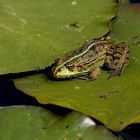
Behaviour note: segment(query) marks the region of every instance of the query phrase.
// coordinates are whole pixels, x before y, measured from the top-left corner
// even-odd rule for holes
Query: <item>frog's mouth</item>
[[[57,71],[54,71],[53,76],[56,78],[64,79],[65,78],[70,78],[80,75],[84,73],[87,73],[87,71],[82,72],[82,73],[77,70],[71,71],[68,69],[64,67],[64,68],[61,69]]]

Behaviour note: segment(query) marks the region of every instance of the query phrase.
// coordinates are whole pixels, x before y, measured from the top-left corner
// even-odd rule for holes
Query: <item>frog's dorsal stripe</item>
[[[99,54],[95,56],[97,57],[90,57],[92,58],[89,57],[85,62],[84,60],[79,62],[77,62],[77,64],[73,66],[77,66],[88,65],[92,65],[92,64],[97,62],[98,61],[102,59],[102,61],[105,57],[106,53],[106,47],[105,44],[103,50],[102,50],[98,53]],[[100,46],[99,45],[99,47],[100,47]]]
[[[73,57],[68,60],[61,65],[56,68],[55,71],[57,71],[60,67],[73,60],[83,55],[88,52],[91,48],[91,47],[95,46],[94,47],[98,44],[104,43],[102,44],[107,43],[108,43],[107,39],[106,41],[101,41],[101,40],[97,42],[92,42],[89,46],[88,45],[86,50],[85,48],[85,51],[81,52],[83,53],[80,53]]]

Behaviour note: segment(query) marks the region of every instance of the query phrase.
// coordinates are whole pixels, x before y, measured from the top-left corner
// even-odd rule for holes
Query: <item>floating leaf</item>
[[[18,107],[11,107],[1,108],[0,111],[0,125],[1,123],[0,138],[2,140],[30,140],[61,140],[65,140],[63,139],[72,140],[76,140],[80,139],[89,140],[119,140],[114,136],[106,129],[102,127],[100,127],[94,126],[94,122],[89,118],[78,113],[73,112],[62,118],[59,117],[44,109],[42,109],[38,107],[29,107],[21,106],[23,107],[16,106]]]

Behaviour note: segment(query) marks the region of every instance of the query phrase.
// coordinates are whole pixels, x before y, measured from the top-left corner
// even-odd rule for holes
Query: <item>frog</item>
[[[119,73],[121,73],[126,65],[128,64],[127,57],[130,56],[126,54],[129,52],[128,46],[122,43],[116,45],[109,36],[105,36],[105,37],[94,39],[90,41],[86,41],[81,47],[74,50],[67,54],[62,58],[60,58],[56,59],[55,64],[52,68],[52,73],[53,77],[59,79],[63,79],[78,78],[95,80],[96,79],[100,76],[101,70],[101,69],[103,66],[107,67],[108,70],[109,68],[110,77],[115,75],[119,75]],[[120,51],[125,51],[121,53],[119,61],[117,61],[117,56]],[[126,46],[128,47],[123,47]],[[117,62],[117,66],[116,64]]]
[[[52,74],[54,78],[63,79],[73,78],[77,77],[81,77],[87,79],[97,79],[97,78],[100,74],[101,70],[100,69],[104,63],[106,54],[106,49],[107,47],[112,45],[113,41],[109,39],[111,38],[104,37],[103,38],[95,39],[94,39],[91,41],[86,41],[81,47],[74,50],[65,55],[63,58],[60,58],[56,59],[54,67],[52,69]]]

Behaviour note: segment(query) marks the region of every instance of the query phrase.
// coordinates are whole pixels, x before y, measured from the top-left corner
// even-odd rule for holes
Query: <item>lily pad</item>
[[[18,106],[16,107],[9,107],[1,108],[0,111],[0,125],[1,123],[0,138],[2,140],[30,140],[61,140],[65,140],[63,139],[72,140],[82,139],[87,140],[117,140],[119,139],[106,129],[102,127],[93,126],[95,125],[93,121],[90,118],[83,115],[82,114],[73,112],[62,118],[62,117],[57,116],[46,110],[38,107],[24,106],[20,107]]]
[[[15,73],[29,71],[39,69],[47,66],[54,62],[54,60],[60,56],[64,56],[64,52],[68,52],[73,48],[78,47],[82,44],[87,40],[92,38],[101,36],[107,33],[110,29],[110,21],[115,15],[115,8],[116,4],[114,0],[99,0],[101,1],[91,0],[82,1],[76,0],[52,0],[54,1],[46,0],[25,0],[21,1],[17,0],[0,0],[0,75],[10,73]]]
[[[118,18],[115,22],[114,20],[112,36],[118,41],[125,41],[129,43],[131,52],[131,59],[129,64],[126,68],[123,73],[120,77],[114,77],[108,80],[106,80],[108,76],[106,72],[102,72],[100,78],[94,81],[86,81],[75,79],[67,81],[52,81],[48,79],[44,74],[39,74],[15,80],[16,87],[21,90],[30,95],[35,97],[40,102],[46,104],[50,103],[62,106],[73,109],[93,117],[102,122],[110,129],[118,131],[122,129],[128,125],[132,123],[140,123],[140,112],[139,108],[140,104],[140,89],[139,82],[140,60],[140,46],[139,42],[140,32],[140,27],[139,25],[140,21],[139,8],[135,7],[131,4],[126,6],[120,7],[119,12]]]

